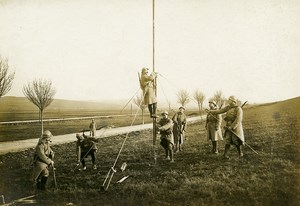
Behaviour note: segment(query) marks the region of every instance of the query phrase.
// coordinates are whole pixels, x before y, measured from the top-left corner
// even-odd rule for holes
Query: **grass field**
[[[87,171],[81,172],[77,170],[73,171],[76,165],[75,148],[75,143],[53,146],[56,155],[55,159],[58,188],[55,190],[51,172],[47,192],[38,194],[36,198],[38,205],[99,205],[264,205],[300,205],[300,158],[299,154],[300,104],[300,97],[282,102],[244,108],[244,130],[247,143],[259,153],[258,155],[245,146],[244,151],[245,155],[243,159],[238,158],[237,152],[233,147],[230,151],[231,160],[222,160],[221,154],[217,155],[209,154],[211,147],[207,140],[203,122],[188,126],[187,138],[182,152],[175,154],[175,163],[172,164],[164,160],[164,153],[157,142],[158,161],[156,165],[153,164],[152,141],[152,130],[130,133],[115,168],[118,169],[112,180],[111,184],[107,192],[101,192],[100,188],[108,171],[113,164],[123,141],[125,136],[118,136],[101,139],[98,145],[99,149],[97,156],[98,170],[91,170],[91,160],[87,159]],[[0,156],[0,195],[3,194],[8,202],[16,199],[34,194],[30,163],[32,150]],[[128,163],[127,169],[122,173],[119,168],[124,161]],[[127,175],[130,177],[120,184],[115,182]],[[223,153],[224,143],[220,142],[220,149]]]

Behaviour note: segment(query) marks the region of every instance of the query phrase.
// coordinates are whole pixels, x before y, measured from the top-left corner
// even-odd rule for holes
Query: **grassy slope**
[[[99,193],[99,189],[109,169],[113,163],[124,138],[120,136],[102,139],[99,144],[99,151],[97,155],[99,170],[95,171],[91,170],[90,159],[88,159],[88,170],[84,172],[73,171],[75,163],[74,143],[66,144],[52,147],[56,153],[56,160],[58,189],[54,191],[52,178],[48,183],[49,191],[45,194],[41,194],[36,198],[40,205],[64,205],[69,202],[79,205],[299,205],[300,201],[299,192],[299,168],[300,163],[299,154],[299,115],[300,98],[282,102],[249,108],[245,108],[244,117],[244,128],[247,143],[253,147],[260,155],[253,153],[249,148],[245,148],[245,158],[238,160],[236,151],[233,147],[230,152],[232,159],[228,161],[223,161],[220,155],[208,154],[210,147],[206,139],[203,122],[188,127],[187,140],[184,145],[184,151],[175,155],[175,163],[171,164],[163,160],[163,150],[158,146],[158,160],[157,165],[153,166],[151,131],[138,132],[130,134],[116,167],[118,169],[122,163],[126,161],[128,166],[124,173],[117,172],[108,191],[104,193]],[[28,165],[32,151],[25,152],[10,154],[0,156],[0,193],[5,195],[7,201],[22,197],[34,193],[30,179],[31,171]],[[121,184],[114,183],[127,174],[131,176]],[[220,147],[222,153],[225,144],[221,142]]]

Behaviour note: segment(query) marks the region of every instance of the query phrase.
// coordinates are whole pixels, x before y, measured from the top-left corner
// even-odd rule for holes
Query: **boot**
[[[170,155],[170,159],[171,161],[169,162],[173,163],[174,161],[174,160],[173,156],[174,158],[173,151],[171,148],[169,151]]]
[[[152,109],[152,113],[151,117],[154,118],[158,117],[157,116],[156,112],[157,108],[157,103],[153,103],[152,106],[153,106]]]
[[[46,189],[46,184],[48,177],[43,176],[41,179],[41,190],[45,191]]]
[[[152,109],[152,104],[148,104],[148,108],[150,115],[151,119],[152,117],[153,112]]]
[[[215,141],[212,141],[212,148],[211,153],[215,153]]]
[[[240,158],[244,156],[242,150],[242,145],[237,145],[236,147]]]
[[[216,141],[214,141],[215,146],[214,149],[214,153],[217,154],[219,153],[218,148],[218,142]]]
[[[42,188],[42,187],[41,183],[42,185],[41,180],[40,176],[37,180],[36,186],[38,186],[36,188],[38,189],[36,190],[41,190]]]
[[[229,159],[230,158],[227,154],[230,148],[230,144],[226,144],[225,147],[224,156],[223,154],[224,159]]]
[[[170,160],[169,154],[169,150],[167,149],[165,149],[166,156],[164,157],[168,160]]]

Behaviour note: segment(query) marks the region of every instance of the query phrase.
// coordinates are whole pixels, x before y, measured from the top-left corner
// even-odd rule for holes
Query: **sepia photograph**
[[[102,205],[175,206],[296,206],[300,205],[300,26],[300,1],[295,0],[53,0],[0,0],[0,206],[32,205],[37,206],[97,206]]]

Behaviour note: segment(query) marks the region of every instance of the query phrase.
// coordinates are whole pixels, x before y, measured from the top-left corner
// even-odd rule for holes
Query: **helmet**
[[[164,111],[160,114],[163,115],[168,115],[168,112],[166,111]]]
[[[216,102],[213,100],[209,101],[209,103],[211,103],[215,106],[217,106]]]
[[[237,103],[237,101],[235,97],[236,96],[230,96],[228,99],[228,101],[233,101],[231,102]]]
[[[149,70],[150,69],[145,67],[143,68],[142,69],[142,73],[143,73]]]
[[[182,106],[180,106],[179,109],[181,109],[185,110],[186,109]]]
[[[42,138],[47,139],[52,137],[53,136],[51,132],[49,130],[45,130],[43,133]]]
[[[83,138],[83,136],[78,133],[77,132],[76,137],[78,140],[84,139]]]

